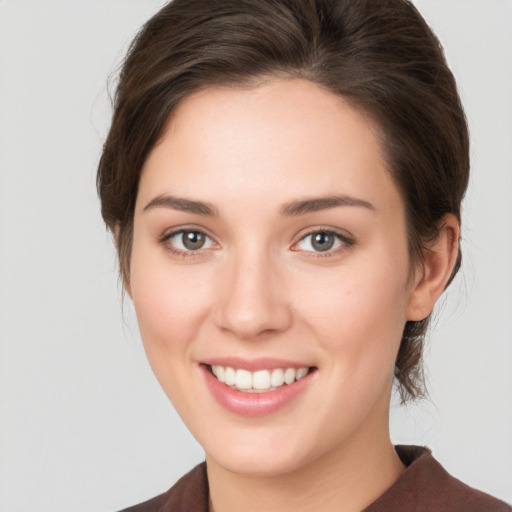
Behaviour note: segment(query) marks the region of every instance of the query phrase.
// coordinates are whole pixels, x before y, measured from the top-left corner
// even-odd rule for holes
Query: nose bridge
[[[283,288],[280,287],[281,277],[279,266],[268,250],[255,244],[248,244],[233,251],[224,263],[223,271],[219,273],[221,293],[217,305],[217,321],[220,328],[231,332],[241,339],[253,338],[265,332],[277,332],[286,329],[290,322],[290,311]]]

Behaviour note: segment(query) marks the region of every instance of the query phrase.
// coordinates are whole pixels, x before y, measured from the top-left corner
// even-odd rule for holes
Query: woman
[[[468,183],[469,159],[467,126],[452,74],[447,67],[438,41],[412,5],[404,0],[364,1],[174,0],[148,22],[133,43],[122,70],[111,127],[97,173],[103,216],[115,237],[124,285],[134,304],[145,349],[157,379],[206,454],[206,460],[163,495],[129,510],[346,510],[511,510],[508,506],[450,477],[424,448],[392,446],[388,430],[389,404],[394,378],[405,402],[423,393],[421,361],[423,338],[432,308],[460,266],[460,205]]]

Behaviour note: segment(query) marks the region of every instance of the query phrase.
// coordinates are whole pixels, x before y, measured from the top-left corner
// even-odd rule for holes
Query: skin
[[[408,255],[404,203],[387,170],[374,125],[339,97],[305,80],[273,80],[250,89],[214,88],[191,95],[181,103],[143,168],[135,211],[133,247],[128,291],[134,303],[147,356],[160,383],[188,427],[206,451],[211,511],[361,510],[388,488],[404,470],[389,439],[388,418],[394,364],[405,322],[426,317],[443,290],[457,253],[458,225],[453,216],[446,216],[444,229],[420,268],[412,268]],[[265,356],[296,361],[317,368],[307,385],[290,403],[273,413],[258,417],[244,417],[228,411],[215,400],[206,385],[200,361],[229,355],[249,360]],[[296,215],[283,215],[283,207],[295,201],[335,195],[354,198],[368,205],[340,205]],[[164,238],[182,228],[199,229],[209,235],[202,249],[184,254],[181,235]],[[331,251],[316,252],[307,235],[322,228],[342,235]],[[160,198],[171,196],[209,203],[217,216],[182,210]]]

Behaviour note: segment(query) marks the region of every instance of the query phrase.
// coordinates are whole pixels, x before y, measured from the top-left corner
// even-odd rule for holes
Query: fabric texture
[[[406,468],[397,481],[374,502],[361,512],[512,512],[512,507],[501,501],[470,487],[448,474],[432,455],[428,448],[414,446],[396,446],[396,451]],[[208,512],[208,485],[205,462],[204,461],[180,479],[169,491],[141,504],[126,509],[120,512]]]

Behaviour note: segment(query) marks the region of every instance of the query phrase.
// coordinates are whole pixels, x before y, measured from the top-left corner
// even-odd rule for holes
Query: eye
[[[296,244],[297,250],[322,253],[329,252],[334,252],[338,249],[344,246],[351,246],[354,242],[347,237],[333,231],[323,230],[319,230],[309,233],[301,238],[299,242]]]
[[[191,252],[212,248],[214,244],[213,240],[203,232],[199,230],[187,229],[174,232],[166,236],[163,241],[171,246],[175,250],[178,252]]]

